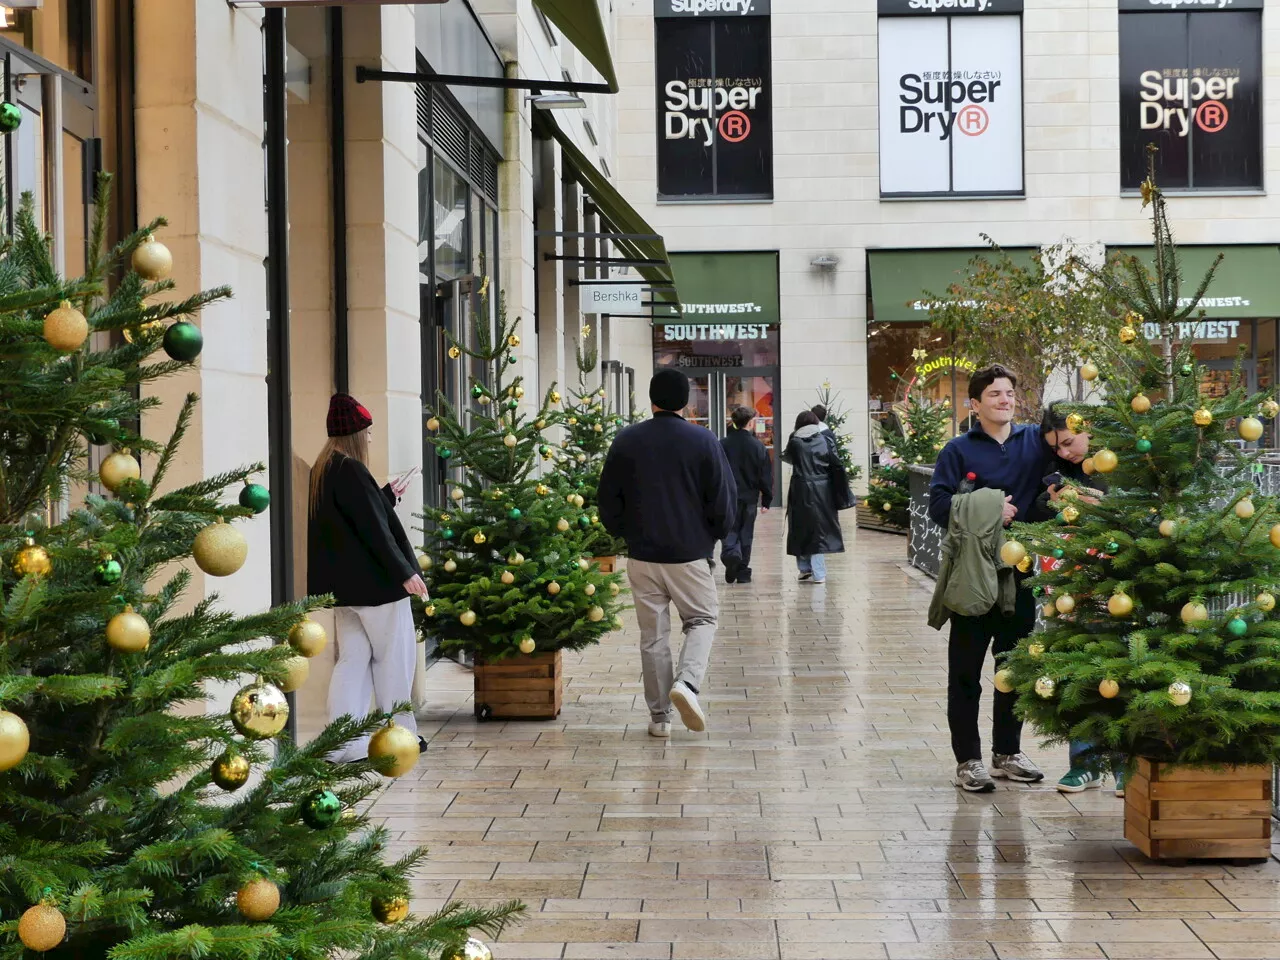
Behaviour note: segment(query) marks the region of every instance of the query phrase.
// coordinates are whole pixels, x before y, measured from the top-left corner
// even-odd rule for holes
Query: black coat
[[[736,515],[737,492],[733,474],[715,435],[673,413],[659,412],[652,419],[624,428],[613,441],[602,470],[597,493],[600,521],[610,533],[626,540],[630,558],[647,562],[675,564],[710,558],[716,542],[724,539]]]
[[[767,450],[760,440],[747,431],[734,428],[720,441],[734,476],[739,501],[754,504],[759,500],[760,505],[767,508],[773,504],[773,468]]]
[[[832,478],[839,460],[832,438],[818,426],[807,426],[793,433],[782,456],[783,460],[792,465],[793,471],[787,499],[787,555],[807,556],[845,552],[838,514],[838,493]]]
[[[379,489],[368,469],[358,461],[339,455],[332,458],[324,471],[317,507],[308,520],[308,594],[333,594],[338,606],[381,606],[407,597],[403,583],[419,572],[415,553],[394,510],[395,497],[389,485]]]

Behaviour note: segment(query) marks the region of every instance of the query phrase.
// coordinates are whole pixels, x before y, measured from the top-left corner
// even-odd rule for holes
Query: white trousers
[[[361,719],[371,713],[371,702],[381,712],[389,712],[397,704],[410,701],[416,662],[416,638],[409,598],[378,606],[335,608],[335,627],[338,658],[329,685],[328,708],[330,721],[346,715]],[[337,762],[362,759],[367,755],[368,741],[367,736],[351,743],[329,758]],[[416,733],[418,728],[412,710],[394,716],[398,724]]]

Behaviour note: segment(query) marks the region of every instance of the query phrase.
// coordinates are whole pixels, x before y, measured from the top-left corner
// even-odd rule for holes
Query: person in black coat
[[[797,416],[795,429],[781,458],[793,467],[787,502],[787,554],[796,557],[801,582],[820,584],[826,581],[825,554],[843,553],[844,547],[838,514],[838,493],[832,477],[839,462],[837,452],[829,434],[823,430],[817,416],[807,409]]]
[[[772,504],[773,490],[773,470],[768,452],[763,443],[750,432],[749,428],[756,415],[750,407],[740,405],[732,411],[733,429],[720,441],[733,473],[738,493],[736,518],[722,545],[721,559],[725,567],[725,583],[750,583],[752,578],[750,565],[758,505],[766,513]]]
[[[389,713],[396,704],[409,701],[416,662],[416,637],[409,596],[427,597],[427,588],[419,573],[416,555],[394,510],[414,471],[379,489],[367,466],[369,429],[373,422],[368,410],[347,394],[333,395],[327,419],[328,440],[311,471],[309,491],[308,558],[308,594],[332,594],[336,600],[335,629],[338,658],[329,686],[328,707],[331,721],[343,716],[365,718],[374,699],[380,712]],[[351,742],[330,758],[334,762],[354,761],[366,757],[368,738]],[[416,719],[411,711],[395,715],[396,723],[416,733]]]

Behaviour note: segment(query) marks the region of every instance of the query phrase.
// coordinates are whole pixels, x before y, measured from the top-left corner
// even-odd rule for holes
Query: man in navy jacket
[[[689,730],[705,730],[705,715],[697,699],[707,668],[718,619],[718,600],[714,580],[706,559],[732,526],[738,494],[733,475],[719,442],[710,431],[686,422],[677,412],[687,407],[690,389],[688,378],[678,369],[664,368],[656,372],[649,386],[654,418],[623,429],[610,447],[598,486],[599,517],[606,530],[628,542],[628,573],[640,630],[645,694],[650,713],[649,735],[669,738],[673,705]],[[671,660],[669,604],[673,603],[680,615],[685,639],[677,669]]]
[[[1029,519],[1052,457],[1036,425],[1014,425],[1016,376],[1003,366],[994,365],[974,373],[969,384],[970,405],[977,418],[969,431],[950,440],[939,456],[931,481],[929,515],[946,530],[950,517],[952,497],[963,489],[995,488],[1005,493],[1004,518],[1006,525],[1017,519]],[[973,793],[994,791],[993,775],[1027,783],[1043,780],[1043,773],[1020,750],[1021,723],[1014,714],[1015,694],[994,692],[993,757],[990,772],[983,763],[978,721],[981,693],[981,675],[988,645],[997,657],[1015,646],[1035,628],[1035,603],[1030,591],[1019,588],[1014,615],[1004,616],[997,605],[981,616],[952,616],[948,651],[948,720],[957,770],[955,785]]]

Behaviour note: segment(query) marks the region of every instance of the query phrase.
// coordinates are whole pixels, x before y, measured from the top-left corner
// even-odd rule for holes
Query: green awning
[[[929,303],[924,299],[927,292],[943,297],[952,284],[965,281],[970,269],[970,260],[979,255],[996,256],[989,248],[905,250],[868,250],[870,313],[871,322],[929,322]],[[1030,265],[1034,252],[1034,248],[1013,248],[1004,250],[1016,263]]]
[[[1224,254],[1212,281],[1200,303],[1206,317],[1240,319],[1280,317],[1280,247],[1273,245],[1247,246],[1177,246],[1181,278],[1179,294],[1183,307],[1187,304],[1219,253]],[[1108,254],[1119,253],[1135,256],[1150,268],[1154,260],[1154,252],[1152,247],[1109,247]]]
[[[617,92],[619,87],[612,60],[609,43],[599,5],[598,0],[533,0],[534,5],[558,28],[564,36],[597,70],[613,92]]]
[[[779,276],[777,252],[726,252],[722,253],[677,253],[670,256],[672,270],[678,286],[683,317],[656,314],[654,322],[671,321],[702,324],[778,324],[780,319]]]
[[[552,116],[543,113],[539,120],[561,146],[566,176],[573,176],[588,194],[611,231],[618,236],[609,237],[609,243],[626,259],[652,262],[634,267],[642,277],[655,285],[652,298],[677,302],[674,277],[664,241],[560,127]]]

